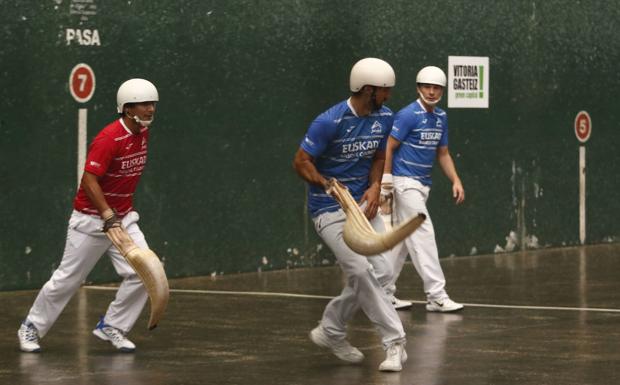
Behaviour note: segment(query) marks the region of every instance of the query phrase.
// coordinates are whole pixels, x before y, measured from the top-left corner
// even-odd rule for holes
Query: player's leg
[[[391,264],[393,272],[393,276],[386,288],[386,292],[395,309],[402,310],[410,309],[412,306],[412,302],[399,299],[395,295],[397,290],[396,283],[400,275],[407,258],[408,252],[404,241],[384,253],[384,254]],[[393,221],[391,228],[399,224],[398,217],[394,211],[390,216],[390,221]],[[385,231],[385,229],[374,228],[378,232]],[[385,228],[386,218],[381,218]]]
[[[396,283],[401,273],[407,258],[408,253],[405,242],[403,242],[385,253],[391,262],[392,268],[392,277],[385,289],[387,294],[395,309],[400,310],[408,309],[412,307],[412,302],[400,299],[395,296],[397,288]]]
[[[126,334],[130,331],[137,320],[148,299],[148,295],[138,275],[116,248],[112,246],[107,250],[116,271],[123,279],[114,300],[109,306],[106,313],[101,319],[93,333],[101,339],[108,340],[121,351],[130,352],[135,349],[135,345],[126,338]],[[123,220],[123,225],[137,246],[141,248],[148,248],[145,238],[137,223],[138,218],[137,213],[131,212]]]
[[[100,257],[110,245],[110,241],[100,232],[101,221],[97,218],[74,211],[69,222],[64,253],[61,263],[39,292],[22,326],[32,325],[40,338],[44,337],[57,319],[64,308],[93,268]],[[20,335],[20,343],[22,339]]]
[[[374,266],[375,270],[380,282],[385,289],[387,295],[395,309],[400,310],[408,309],[412,307],[412,302],[398,299],[395,295],[396,289],[396,283],[407,257],[407,252],[404,241],[389,250],[388,250],[381,254],[385,257],[385,261],[389,264],[388,273],[389,271],[389,277],[386,283],[380,278],[382,269],[381,266]],[[385,221],[377,215],[374,219],[370,221],[375,231],[379,233],[387,231]]]
[[[392,306],[377,276],[373,264],[385,270],[379,273],[385,283],[389,282],[391,275],[390,265],[383,256],[376,256],[368,259],[351,251],[343,241],[342,236],[345,218],[344,213],[340,212],[324,214],[315,221],[317,232],[334,253],[347,278],[347,284],[341,295],[330,301],[326,308],[320,325],[328,336],[337,340],[342,340],[346,334],[346,323],[353,315],[358,308],[362,309],[372,323],[377,327],[380,332],[384,346],[390,346],[396,343],[403,344],[405,340],[405,336],[401,321]]]
[[[345,361],[354,363],[362,361],[364,356],[358,349],[350,345],[346,339],[346,324],[357,311],[359,306],[355,298],[355,293],[352,287],[346,285],[340,294],[329,302],[325,308],[319,325],[310,332],[310,338],[317,345],[331,349],[334,354],[339,358]],[[326,236],[328,239],[337,238],[337,234],[344,225],[344,214],[341,212],[334,212],[330,213],[325,213],[314,219],[316,231],[325,240]],[[326,242],[340,263],[340,256],[339,245],[335,250],[330,243],[337,243],[339,242]]]
[[[367,257],[368,260],[372,265],[374,269],[374,274],[382,287],[387,291],[394,281],[394,256],[398,251],[398,244],[394,249],[386,251],[377,256],[373,256]],[[382,233],[387,231],[384,221],[377,215],[369,221],[374,230],[378,233]]]
[[[386,298],[395,310],[398,309],[397,305],[394,301],[398,301],[394,296],[388,294],[391,286],[395,289],[395,283],[397,276],[394,271],[394,259],[399,257],[401,250],[407,250],[401,242],[402,247],[398,246],[377,256],[366,257],[374,268],[374,274],[381,286],[381,290],[377,293],[382,297],[381,303],[385,303]],[[402,370],[402,365],[407,359],[407,354],[405,348],[405,339],[384,342],[383,345],[386,352],[386,359],[379,365],[379,370],[384,371],[398,371]],[[375,231],[380,232],[386,231],[385,222],[377,216],[370,221]],[[403,264],[406,254],[402,256]],[[410,301],[407,306],[411,307]],[[402,326],[402,321],[398,323]],[[391,311],[393,316],[395,312]],[[401,264],[400,269],[403,269]],[[404,303],[407,301],[400,301]]]
[[[388,294],[391,285],[395,288],[394,284],[396,280],[394,272],[394,255],[398,255],[400,251],[398,247],[387,251],[376,256],[367,257],[368,261],[373,267],[374,275],[381,286],[380,290],[372,290],[380,298],[377,302],[381,311],[384,311],[386,303],[393,305],[386,308],[390,309],[386,315],[392,324],[397,323],[402,329],[402,323],[395,311],[397,308],[395,303],[396,297]],[[401,339],[393,339],[389,340],[383,337],[383,347],[386,352],[386,358],[379,366],[379,370],[390,372],[397,372],[402,370],[402,366],[407,360],[407,353],[405,349],[405,337]],[[378,232],[386,231],[384,222],[379,217],[375,217],[370,222],[374,229]],[[368,317],[372,322],[372,318],[368,313],[376,310],[376,306],[368,307],[360,305]],[[381,320],[375,320],[375,324],[380,325]],[[385,331],[382,334],[384,337],[387,333]],[[402,258],[404,262],[406,255]],[[410,308],[412,303],[408,303]],[[405,249],[405,247],[401,247],[400,249]],[[363,291],[360,292],[364,295]],[[377,327],[381,330],[380,326]]]
[[[434,299],[445,295],[445,278],[439,262],[437,249],[435,239],[434,227],[426,206],[426,201],[428,190],[421,185],[419,186],[394,182],[400,186],[395,191],[395,203],[396,213],[399,219],[406,218],[415,213],[421,212],[426,215],[426,219],[418,229],[405,240],[406,247],[411,257],[413,264],[424,283],[424,291],[429,299]]]
[[[426,201],[428,197],[429,188],[410,178],[395,178],[395,202],[396,212],[399,219],[407,218],[418,213],[426,214],[426,219],[418,229],[405,240],[406,247],[416,270],[422,279],[427,299],[427,310],[434,311],[451,311],[460,310],[463,306],[450,300],[445,288],[446,283],[444,274],[439,260],[433,224],[426,206]]]

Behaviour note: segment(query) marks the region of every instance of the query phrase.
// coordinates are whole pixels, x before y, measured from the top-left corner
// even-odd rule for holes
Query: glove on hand
[[[392,213],[393,191],[393,178],[392,174],[383,174],[381,183],[380,200],[380,208],[381,214],[387,215]]]
[[[121,221],[118,217],[115,209],[108,209],[102,213],[102,218],[104,221],[104,225],[102,231],[106,232],[112,228],[117,228],[121,227]]]

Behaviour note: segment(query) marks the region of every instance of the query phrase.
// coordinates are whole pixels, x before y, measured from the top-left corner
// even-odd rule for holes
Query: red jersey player
[[[74,201],[74,209],[69,221],[66,244],[62,261],[49,280],[42,288],[18,332],[21,351],[29,352],[40,352],[39,339],[45,336],[66,305],[103,254],[108,254],[116,271],[123,279],[115,298],[93,331],[94,335],[105,341],[109,341],[122,352],[134,352],[135,346],[126,336],[137,320],[148,298],[147,292],[136,273],[104,234],[110,228],[123,226],[139,248],[149,248],[138,225],[139,214],[133,210],[133,196],[147,159],[149,127],[153,121],[158,94],[156,87],[149,81],[142,79],[130,79],[120,86],[117,93],[117,108],[120,118],[107,126],[97,135],[90,146],[80,187]]]

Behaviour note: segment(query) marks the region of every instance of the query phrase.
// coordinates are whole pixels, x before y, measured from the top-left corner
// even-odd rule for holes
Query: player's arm
[[[392,164],[394,151],[400,146],[401,142],[392,136],[389,136],[386,147],[384,167],[383,174],[392,174]]]
[[[393,168],[393,158],[395,150],[401,145],[401,141],[407,137],[411,129],[415,124],[406,113],[406,109],[399,111],[394,118],[390,134],[389,133],[385,147],[386,154],[385,158],[383,174],[381,185],[382,207],[382,211],[385,215],[391,213],[391,203],[393,199],[393,178],[392,174]]]
[[[360,204],[367,201],[367,204],[364,213],[369,220],[376,216],[379,205],[380,195],[381,181],[385,160],[385,151],[376,151],[370,171],[369,178],[369,187],[365,192],[360,201]]]
[[[121,223],[114,210],[108,205],[101,187],[99,180],[105,173],[108,168],[113,157],[114,151],[116,144],[114,140],[107,135],[100,134],[96,136],[89,150],[85,167],[81,182],[81,186],[92,204],[98,211],[104,222],[103,232],[107,232],[111,227],[120,227]]]
[[[81,185],[89,199],[99,212],[101,217],[104,221],[104,226],[103,231],[107,232],[108,229],[121,226],[120,220],[117,216],[115,211],[111,209],[106,200],[102,189],[98,181],[99,177],[96,175],[85,170],[81,181]]]
[[[465,198],[465,193],[463,188],[462,183],[457,173],[454,163],[447,146],[442,146],[437,148],[437,158],[438,162],[444,173],[452,183],[452,188],[453,196],[455,199],[457,205],[463,202]]]
[[[321,187],[327,190],[328,186],[328,181],[317,169],[315,165],[315,158],[321,155],[325,150],[328,144],[333,138],[337,131],[337,127],[332,119],[326,119],[323,115],[319,115],[311,124],[300,146],[295,155],[293,162],[293,167],[299,176],[307,182]]]
[[[390,135],[387,141],[385,153],[385,159],[383,169],[383,173],[381,181],[380,202],[382,214],[392,214],[393,189],[393,178],[392,174],[393,164],[392,165],[394,151],[400,146],[401,142],[397,139]]]
[[[324,176],[319,173],[314,164],[314,158],[309,154],[301,148],[299,148],[295,155],[293,162],[293,167],[299,176],[307,182],[313,184],[320,186],[327,189],[327,180]]]

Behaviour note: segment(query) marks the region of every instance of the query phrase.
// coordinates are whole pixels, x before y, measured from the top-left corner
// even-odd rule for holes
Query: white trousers
[[[394,214],[397,222],[401,222],[419,213],[425,213],[426,219],[422,225],[403,242],[392,250],[388,255],[392,260],[394,273],[392,284],[388,286],[388,294],[392,295],[396,291],[395,283],[401,272],[408,253],[409,254],[416,270],[423,281],[424,290],[428,300],[436,300],[447,297],[445,286],[445,277],[440,264],[433,225],[426,204],[430,191],[429,187],[412,178],[395,176],[393,180],[394,184]]]
[[[340,295],[331,300],[326,307],[322,317],[321,324],[327,334],[334,339],[344,339],[346,335],[346,324],[360,308],[379,331],[385,349],[395,343],[404,343],[406,339],[402,323],[386,292],[386,288],[392,281],[392,261],[382,254],[376,256],[366,257],[352,251],[345,243],[343,239],[343,229],[346,217],[343,210],[321,214],[314,219],[315,227],[318,234],[334,253],[341,268],[346,276],[346,285]],[[384,223],[377,216],[370,222],[377,231],[385,231]]]
[[[66,244],[62,261],[49,280],[41,289],[29,313],[27,318],[37,329],[41,337],[45,336],[69,301],[77,291],[103,254],[107,254],[110,258],[116,271],[123,279],[114,300],[109,306],[105,315],[105,323],[121,330],[126,333],[132,328],[140,314],[147,300],[148,295],[141,281],[134,270],[102,231],[103,221],[96,217],[84,214],[74,210],[69,221]],[[138,213],[131,211],[122,220],[123,225],[138,247],[144,248],[148,247],[143,234],[137,223],[139,219]]]

